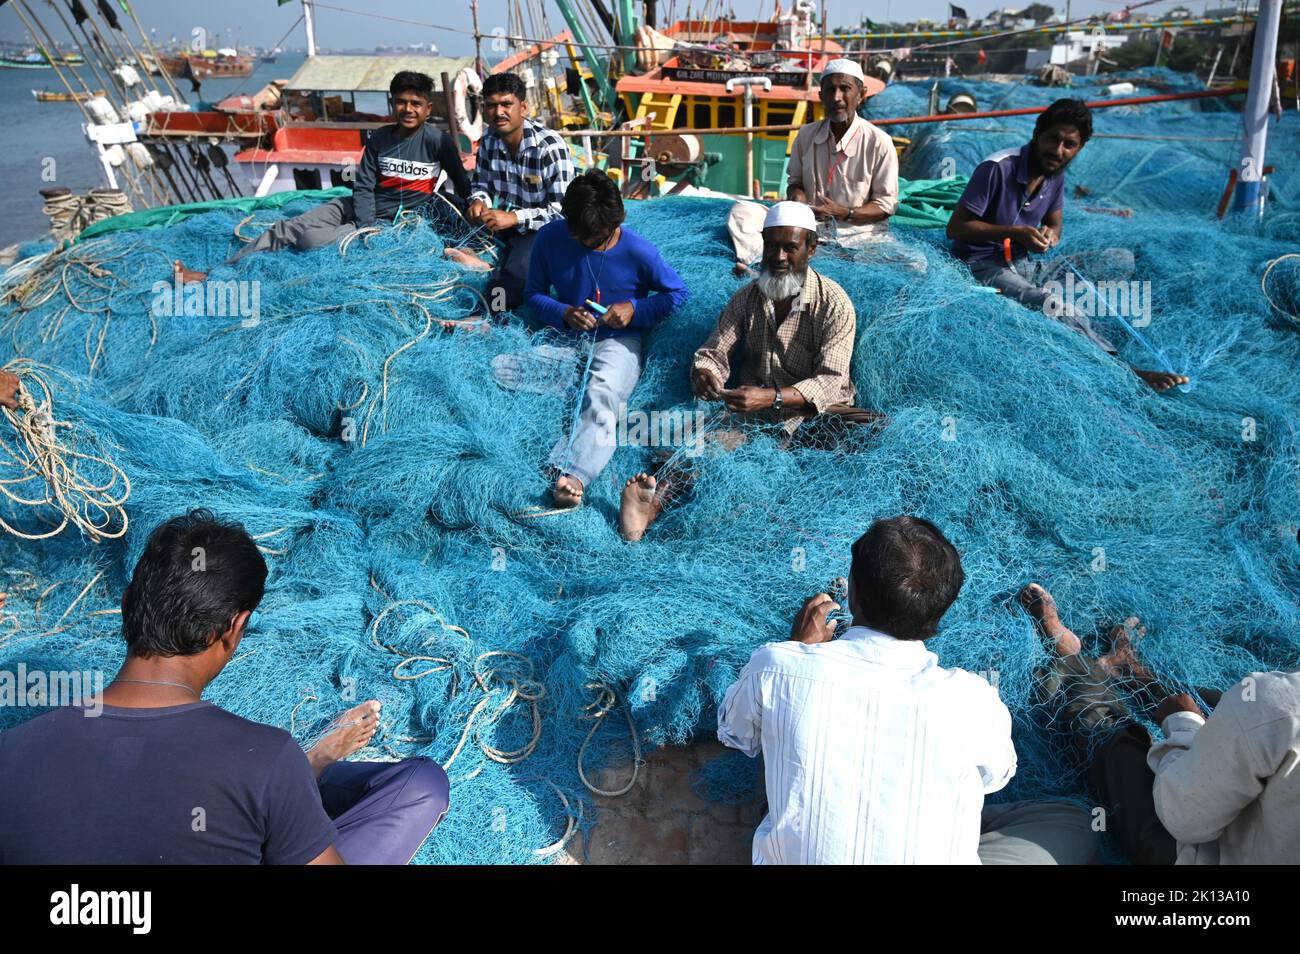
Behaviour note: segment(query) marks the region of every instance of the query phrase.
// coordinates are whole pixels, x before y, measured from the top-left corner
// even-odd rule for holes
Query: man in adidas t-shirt
[[[356,229],[374,225],[379,220],[392,221],[399,212],[421,208],[432,199],[441,172],[445,170],[459,200],[467,200],[471,182],[464,168],[455,139],[428,123],[433,95],[433,81],[423,73],[402,70],[392,78],[390,89],[396,123],[373,131],[356,173],[352,196],[333,199],[302,215],[280,220],[226,262],[230,266],[249,254],[293,248],[304,251],[332,243]],[[173,265],[182,283],[204,281],[206,273],[188,270],[178,261]]]

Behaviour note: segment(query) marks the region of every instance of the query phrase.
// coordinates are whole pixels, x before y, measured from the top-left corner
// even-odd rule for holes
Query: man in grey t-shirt
[[[428,123],[433,99],[433,81],[423,73],[402,70],[393,77],[389,87],[397,123],[374,130],[364,150],[353,186],[353,195],[332,199],[301,215],[279,220],[224,263],[231,266],[250,254],[294,248],[302,252],[330,244],[358,229],[375,225],[378,220],[392,221],[399,212],[420,209],[432,200],[441,174],[445,172],[461,206],[469,198],[470,182],[454,138]],[[174,273],[182,284],[206,280],[206,273],[188,269],[179,261],[174,263]]]

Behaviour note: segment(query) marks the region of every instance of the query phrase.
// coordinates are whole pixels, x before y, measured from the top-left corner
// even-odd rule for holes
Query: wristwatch
[[[781,388],[777,387],[775,390],[775,397],[772,406],[774,410],[779,411],[782,409],[783,403]]]

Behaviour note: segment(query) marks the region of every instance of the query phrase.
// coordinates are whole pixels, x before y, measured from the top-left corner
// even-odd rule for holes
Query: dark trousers
[[[537,231],[523,232],[506,232],[499,236],[505,244],[500,251],[497,266],[489,278],[485,294],[488,304],[495,316],[502,311],[518,309],[524,303],[524,290],[529,268],[533,246],[537,235]]]
[[[1134,721],[1112,678],[1092,659],[1079,654],[1060,658],[1042,682],[1050,703],[1056,707],[1059,724],[1070,736],[1071,749],[1084,768],[1089,782],[1105,812],[1106,828],[1115,838],[1130,862],[1142,865],[1173,865],[1176,857],[1176,842],[1159,820],[1154,805],[1154,774],[1145,761],[1152,742],[1146,730]],[[1163,695],[1159,687],[1147,687],[1148,696]]]
[[[445,771],[433,759],[416,757],[393,763],[340,761],[329,766],[321,775],[318,786],[324,808],[340,833],[334,845],[346,863],[361,865],[406,865],[449,809],[449,783]]]

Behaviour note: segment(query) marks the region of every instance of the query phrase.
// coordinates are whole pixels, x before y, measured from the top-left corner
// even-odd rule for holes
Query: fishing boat
[[[241,77],[251,75],[256,65],[253,57],[239,54],[233,49],[226,48],[219,50],[205,50],[196,54],[159,54],[160,65],[170,75],[176,77],[188,76],[190,72],[201,79],[211,77]]]
[[[33,89],[32,93],[37,102],[84,102],[93,97],[102,97],[106,94],[102,88],[91,92],[75,92],[71,93],[47,90],[37,90]]]
[[[623,155],[622,175],[653,167],[655,174],[639,177],[646,182],[665,172],[680,181],[731,194],[775,197],[781,192],[795,131],[757,132],[745,137],[711,132],[742,127],[797,126],[823,118],[817,77],[830,60],[843,55],[842,46],[824,38],[812,40],[811,5],[800,4],[793,13],[768,22],[678,20],[660,35],[673,43],[661,62],[644,73],[623,75],[614,87],[631,127],[645,131]],[[870,98],[886,86],[875,77],[867,77],[865,95]]]
[[[19,69],[47,69],[51,67],[49,60],[42,53],[33,52],[16,56],[0,56],[0,68]]]

